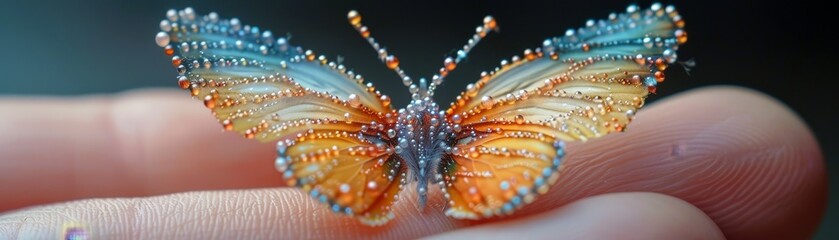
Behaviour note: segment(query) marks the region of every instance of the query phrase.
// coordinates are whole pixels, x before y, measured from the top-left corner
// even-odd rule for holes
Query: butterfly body
[[[440,165],[441,159],[451,152],[455,137],[454,125],[449,123],[444,112],[440,112],[437,104],[431,98],[413,101],[405,108],[399,110],[399,117],[394,127],[398,137],[395,148],[395,152],[406,164],[412,180],[417,181],[418,200],[420,208],[424,207],[427,200],[428,184],[435,180]]]
[[[350,23],[377,52],[381,61],[398,75],[411,94],[411,103],[396,111],[389,97],[346,66],[289,43],[288,39],[232,19],[221,19],[214,12],[200,17],[190,8],[168,11],[155,40],[172,59],[180,87],[202,100],[226,130],[240,133],[247,138],[276,143],[277,158],[274,163],[287,185],[298,187],[333,211],[354,216],[369,225],[381,225],[394,218],[393,207],[408,182],[415,182],[420,209],[426,205],[431,187],[438,186],[447,201],[445,213],[451,217],[473,219],[507,215],[533,201],[557,181],[566,155],[564,142],[590,139],[625,130],[646,97],[663,79],[666,66],[676,61],[676,50],[687,38],[683,21],[674,7],[655,4],[645,11],[632,4],[624,14],[610,14],[607,20],[588,20],[585,27],[568,30],[564,36],[547,38],[539,48],[525,50],[521,56],[514,56],[491,71],[483,72],[477,82],[469,85],[447,108],[434,102],[434,90],[480,40],[498,27],[495,19],[487,16],[466,44],[452,57],[448,57],[430,81],[420,77],[417,83],[400,68],[398,59],[373,39],[357,11],[350,11],[347,17]]]

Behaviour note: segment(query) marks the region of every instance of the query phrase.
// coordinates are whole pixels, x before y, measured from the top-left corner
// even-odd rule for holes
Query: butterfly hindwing
[[[631,5],[624,14],[611,14],[608,19],[597,21],[589,20],[585,27],[568,31],[565,36],[548,39],[537,50],[526,50],[523,57],[514,57],[492,72],[483,74],[478,82],[468,86],[447,111],[448,117],[462,129],[457,138],[456,147],[441,172],[445,192],[449,199],[448,215],[461,218],[474,218],[505,214],[531,200],[534,193],[544,193],[556,178],[564,153],[562,141],[586,140],[625,130],[635,113],[643,104],[649,92],[654,92],[656,84],[664,79],[663,71],[669,63],[675,62],[678,45],[685,42],[687,35],[681,28],[684,23],[674,8],[657,4],[644,11]]]
[[[534,200],[537,195],[548,191],[548,186],[558,179],[557,171],[564,156],[564,147],[555,138],[542,134],[537,129],[528,129],[528,127],[539,127],[534,125],[524,125],[521,130],[501,132],[495,129],[481,130],[468,129],[472,136],[463,138],[455,144],[459,147],[449,155],[450,159],[444,160],[440,167],[442,188],[450,202],[446,214],[453,217],[474,219],[506,214]]]
[[[276,164],[289,185],[300,187],[317,199],[336,211],[357,216],[369,224],[381,224],[392,218],[390,208],[405,181],[405,169],[401,161],[394,154],[383,127],[369,129],[365,127],[386,124],[386,116],[395,113],[391,108],[389,98],[381,94],[370,84],[364,84],[361,76],[308,50],[290,45],[287,38],[277,38],[269,31],[261,31],[255,26],[244,25],[237,19],[221,19],[214,12],[204,16],[196,15],[190,7],[180,11],[171,10],[161,24],[161,30],[156,39],[179,72],[179,85],[204,102],[225,129],[265,142],[277,141],[279,154]]]
[[[354,134],[327,132],[315,132],[306,137],[302,137],[297,140],[280,142],[278,148],[277,168],[281,172],[288,185],[300,187],[320,202],[328,204],[333,211],[357,216],[367,225],[380,225],[393,218],[391,207],[397,198],[397,194],[406,183],[406,168],[391,150]]]

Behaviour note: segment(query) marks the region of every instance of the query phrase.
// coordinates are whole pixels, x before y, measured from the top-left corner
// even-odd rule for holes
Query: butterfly
[[[442,67],[430,79],[409,77],[399,65],[399,60],[374,39],[357,10],[347,14],[348,23],[377,51],[379,58],[409,90],[412,99],[408,105],[397,110],[389,97],[378,90],[360,74],[313,51],[292,45],[287,38],[242,22],[237,18],[223,19],[215,12],[198,16],[192,8],[167,11],[155,40],[176,67],[178,85],[203,102],[225,129],[262,142],[276,143],[275,167],[289,186],[296,186],[333,211],[357,217],[365,225],[382,225],[394,218],[392,210],[400,192],[411,182],[416,182],[419,205],[424,207],[430,187],[436,183],[447,200],[445,214],[455,218],[474,219],[508,215],[547,192],[556,181],[566,155],[565,142],[598,138],[611,133],[624,131],[648,96],[665,77],[663,71],[677,60],[677,48],[688,40],[683,20],[674,7],[655,3],[645,10],[631,4],[624,13],[612,13],[604,20],[588,20],[583,27],[567,30],[563,36],[548,38],[539,47],[524,50],[521,56],[513,56],[491,71],[481,73],[478,81],[470,85],[448,106],[440,106],[434,100],[434,92],[485,36],[498,28],[495,17],[487,16],[465,45],[452,56],[445,58]]]

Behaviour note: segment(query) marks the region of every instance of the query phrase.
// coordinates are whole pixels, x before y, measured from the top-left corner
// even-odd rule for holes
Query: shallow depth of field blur
[[[402,67],[415,76],[428,77],[441,66],[443,58],[464,44],[485,15],[490,14],[497,18],[501,31],[486,38],[447,79],[445,85],[436,92],[439,103],[446,105],[469,83],[477,80],[480,71],[493,69],[501,59],[521,54],[523,49],[536,47],[547,37],[563,34],[567,28],[581,26],[588,18],[605,18],[611,11],[623,11],[631,2],[647,8],[651,1],[464,2],[454,6],[447,1],[427,1],[374,3],[290,1],[224,1],[216,0],[195,2],[175,1],[58,1],[0,2],[0,95],[75,95],[111,93],[150,87],[177,88],[175,69],[153,40],[166,9],[191,6],[201,15],[215,10],[222,18],[238,17],[245,23],[271,30],[277,35],[291,34],[291,43],[315,50],[332,58],[340,54],[348,65],[393,98],[396,105],[404,105],[408,100],[407,92],[395,75],[379,63],[374,52],[346,22],[346,12],[351,9],[359,10],[379,41],[399,57]],[[819,113],[830,110],[828,96],[834,95],[823,84],[833,84],[831,59],[835,57],[824,34],[834,28],[823,26],[836,21],[828,19],[827,8],[794,1],[783,4],[762,3],[754,4],[715,0],[675,3],[685,20],[689,39],[679,52],[680,61],[693,60],[697,65],[688,72],[675,65],[651,101],[697,87],[724,84],[750,87],[774,96],[800,114],[818,137],[825,155],[832,192],[827,215],[816,237],[820,239],[837,239],[839,219],[839,179],[829,174],[837,171],[837,131],[835,119]]]

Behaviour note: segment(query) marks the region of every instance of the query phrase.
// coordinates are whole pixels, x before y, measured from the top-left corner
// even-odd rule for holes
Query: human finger
[[[567,165],[554,189],[517,212],[518,217],[544,212],[585,197],[614,192],[640,191],[657,192],[680,198],[696,206],[710,217],[729,238],[768,238],[773,237],[806,238],[816,227],[825,203],[825,184],[823,164],[818,146],[806,126],[788,109],[762,95],[742,89],[711,88],[695,91],[665,100],[638,115],[636,122],[628,132],[583,144],[569,145]],[[360,227],[356,221],[330,212],[294,189],[260,190],[192,193],[152,198],[159,200],[142,202],[146,208],[167,210],[144,210],[141,218],[168,218],[171,211],[184,212],[184,204],[189,209],[210,209],[200,219],[213,218],[212,223],[196,222],[194,214],[175,219],[169,223],[188,224],[193,231],[222,228],[234,230],[249,226],[250,231],[290,234],[282,236],[348,236],[417,237],[482,223],[516,218],[493,219],[482,221],[463,221],[447,218],[437,209],[445,206],[440,198],[433,198],[425,212],[419,214],[413,201],[414,193],[407,192],[395,209],[397,217],[392,223],[380,228]],[[44,213],[43,219],[76,216],[84,212],[67,212],[85,207],[71,204],[34,213]],[[32,219],[32,212],[22,211],[6,217],[4,226],[30,226],[22,219]],[[122,212],[117,210],[107,211],[117,216],[134,218],[137,211]],[[136,203],[110,199],[106,206],[128,205],[137,207]],[[126,229],[103,231],[110,234],[126,234]],[[222,207],[215,210],[205,201],[213,202]],[[251,225],[240,225],[248,218]],[[766,131],[782,127],[783,131]],[[23,229],[35,231],[39,228],[32,227]],[[157,231],[160,225],[148,227]],[[88,206],[98,205],[83,201]],[[94,217],[93,222],[104,221]],[[101,226],[107,230],[115,227]],[[157,216],[149,212],[161,212]]]

